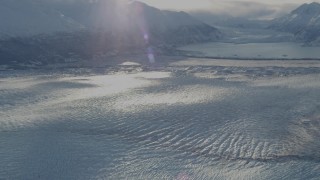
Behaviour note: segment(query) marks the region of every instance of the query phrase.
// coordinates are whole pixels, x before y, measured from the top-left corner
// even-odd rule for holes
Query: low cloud
[[[179,11],[181,10],[194,13],[195,12],[204,12],[213,14],[233,16],[234,17],[242,17],[252,19],[270,19],[281,16],[288,13],[299,6],[304,3],[309,3],[315,1],[320,3],[320,0],[271,0],[267,1],[261,0],[196,0],[198,1],[192,0],[136,0],[138,1],[144,2],[152,6],[162,9],[176,10]],[[114,1],[118,3],[121,2],[130,2],[135,0],[37,0],[40,1],[44,1],[52,3],[57,3],[61,5],[69,5],[75,2],[79,3],[88,3],[105,2]]]
[[[175,0],[174,2],[171,0],[138,0],[148,4],[156,7],[162,9],[177,10],[181,10],[189,12],[204,12],[213,14],[226,15],[237,17],[244,17],[256,19],[269,19],[283,15],[288,13],[299,6],[304,3],[309,3],[313,1],[320,2],[320,0],[271,0],[267,1],[261,0],[196,0]]]
[[[290,3],[286,4],[269,4],[250,1],[228,1],[218,2],[214,0],[211,2],[215,5],[210,8],[211,9],[204,9],[199,11],[210,13],[213,14],[230,16],[237,17],[241,17],[251,19],[270,19],[278,17],[288,13],[292,10],[296,8],[298,6],[295,4]],[[200,10],[195,10],[198,11]]]

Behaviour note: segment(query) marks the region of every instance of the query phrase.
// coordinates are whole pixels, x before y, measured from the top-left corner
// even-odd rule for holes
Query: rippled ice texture
[[[271,66],[254,67],[254,63],[247,66],[242,64],[236,67],[228,65],[223,66],[207,65],[174,64],[155,71],[138,68],[136,72],[131,70],[137,67],[123,67],[115,73],[97,73],[89,69],[79,72],[79,70],[41,72],[35,71],[31,72],[1,73],[0,85],[0,179],[177,179],[181,180],[192,179],[318,179],[320,175],[320,86],[319,63],[313,62],[314,67],[297,67],[279,67],[275,64]],[[130,74],[125,68],[130,68]]]

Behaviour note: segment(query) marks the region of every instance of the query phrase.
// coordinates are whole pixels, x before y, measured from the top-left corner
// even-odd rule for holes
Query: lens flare
[[[137,18],[137,23],[139,26],[140,32],[141,30],[142,37],[144,41],[146,48],[147,46],[146,53],[149,63],[155,63],[156,61],[156,60],[153,48],[151,47],[150,40],[150,35],[148,26],[145,15],[144,8],[141,6],[145,6],[144,5],[140,3],[135,3],[137,4],[134,4],[135,15]]]
[[[151,47],[148,48],[148,54],[147,52],[149,62],[151,63],[155,63],[156,62],[154,53],[153,52],[153,48]]]
[[[144,39],[147,44],[149,41],[149,35],[146,33],[144,33]]]

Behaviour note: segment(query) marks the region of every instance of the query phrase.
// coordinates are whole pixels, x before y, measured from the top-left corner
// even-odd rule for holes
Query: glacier
[[[73,68],[40,70],[0,71],[0,179],[224,179],[317,179],[320,175],[319,137],[320,133],[320,61],[254,61],[220,60],[193,58],[187,58],[149,66],[130,61],[104,68]]]

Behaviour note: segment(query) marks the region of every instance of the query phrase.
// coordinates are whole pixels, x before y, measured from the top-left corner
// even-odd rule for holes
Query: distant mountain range
[[[142,33],[150,33],[150,39],[153,35],[157,36],[162,35],[169,40],[179,39],[177,43],[187,43],[216,40],[222,35],[218,30],[192,17],[184,12],[163,11],[149,6],[140,2],[124,3],[127,1],[117,0],[75,1],[66,2],[60,1],[30,0],[0,0],[0,18],[1,22],[0,31],[0,38],[21,37],[25,37],[42,34],[50,34],[60,32],[91,31],[94,32],[108,32],[112,33],[125,32],[131,33],[134,31],[146,31]],[[169,33],[174,33],[173,36]]]
[[[184,12],[164,11],[151,7],[143,3],[134,1],[130,3],[120,0],[68,1],[24,0],[0,0],[0,19],[2,23],[0,27],[0,64],[6,64],[10,63],[21,64],[32,62],[38,64],[44,64],[54,62],[60,62],[68,59],[91,58],[98,55],[115,55],[123,53],[142,52],[151,47],[156,48],[170,47],[180,45],[195,43],[215,41],[221,38],[222,34],[219,30],[196,19]]]
[[[45,4],[35,0],[0,0],[0,20],[1,24],[0,29],[0,38],[5,39],[3,38],[18,37],[16,36],[23,37],[42,34],[49,34],[57,32],[71,32],[79,30],[84,28],[81,24],[65,16],[60,12],[45,5]]]
[[[17,66],[28,64],[39,65],[83,59],[89,60],[97,56],[102,57],[125,54],[142,53],[146,54],[150,51],[168,52],[176,46],[197,43],[217,41],[224,39],[227,32],[223,33],[213,26],[228,26],[225,30],[237,35],[237,30],[233,33],[233,29],[243,28],[250,40],[252,33],[263,33],[268,41],[284,40],[288,37],[292,39],[292,33],[298,42],[303,42],[310,45],[320,45],[320,3],[304,4],[289,14],[271,21],[255,21],[232,17],[217,17],[211,20],[209,14],[195,14],[191,16],[184,12],[179,12],[160,10],[137,1],[115,0],[80,0],[74,1],[28,0],[0,0],[0,66],[9,64]],[[283,32],[290,33],[290,36],[277,36],[278,31],[271,35],[266,34],[270,31],[259,31],[259,29],[270,29]],[[205,24],[202,20],[210,24]],[[237,37],[228,40],[237,39]]]
[[[298,41],[300,41],[311,44],[319,42],[320,32],[320,4],[315,2],[308,4],[304,4],[293,11],[289,14],[285,16],[276,19],[272,21],[270,26],[269,27],[276,30],[288,32],[293,33]]]
[[[87,28],[95,31],[112,32],[114,33],[119,32],[127,31],[139,33],[145,36],[147,33],[150,37],[150,40],[159,41],[160,39],[166,43],[181,44],[185,44],[197,42],[213,41],[221,38],[222,34],[217,29],[202,22],[196,19],[184,12],[179,12],[160,10],[137,1],[134,1],[129,4],[121,4],[121,1],[111,1],[101,0],[95,3],[88,3],[88,1],[76,4],[70,4],[70,6],[66,6],[65,3],[61,6],[55,6],[59,11],[83,25]]]

